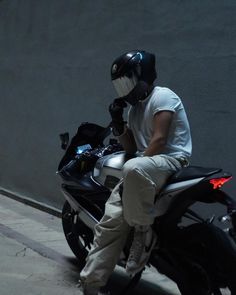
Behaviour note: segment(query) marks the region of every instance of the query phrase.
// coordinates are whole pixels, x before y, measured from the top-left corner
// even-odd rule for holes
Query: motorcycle
[[[158,242],[152,252],[147,265],[151,265],[156,268],[158,272],[164,274],[176,283],[182,295],[204,295],[208,294],[221,295],[221,288],[228,288],[232,294],[236,295],[236,282],[235,278],[236,270],[236,201],[221,189],[224,184],[232,178],[231,174],[219,168],[210,168],[195,166],[184,167],[170,178],[157,198],[156,207],[157,214],[153,227],[158,236]],[[93,123],[82,123],[79,127],[77,132],[70,142],[68,133],[61,134],[61,147],[66,151],[61,160],[57,172],[62,180],[61,189],[66,200],[62,210],[62,224],[66,240],[82,267],[93,242],[94,232],[94,227],[99,221],[103,215],[106,202],[112,190],[121,178],[123,163],[136,155],[128,155],[123,151],[121,146],[111,135],[111,126],[105,128]],[[199,202],[204,203],[218,203],[226,207],[228,213],[218,218],[222,222],[229,222],[229,228],[223,230],[214,224],[214,217],[206,219],[202,218],[191,206]],[[125,266],[132,240],[132,232],[120,257],[119,265]],[[138,284],[142,271],[132,279],[126,291]],[[109,143],[103,143],[110,138]]]

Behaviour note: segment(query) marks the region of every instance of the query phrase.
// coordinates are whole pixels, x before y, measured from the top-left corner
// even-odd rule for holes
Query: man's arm
[[[128,128],[123,119],[123,111],[126,106],[127,108],[127,106],[126,102],[121,98],[119,98],[114,100],[112,104],[110,104],[109,109],[110,114],[112,118],[112,120],[113,134],[116,136],[126,152],[126,153],[133,154],[137,151],[137,148],[135,140],[132,131]]]
[[[159,112],[155,115],[153,121],[154,119],[153,125],[154,123],[154,130],[152,138],[147,148],[144,153],[144,156],[153,156],[159,154],[163,152],[166,144],[170,128],[174,113],[170,111],[162,111],[160,112]]]
[[[132,131],[126,126],[125,125],[124,133],[122,135],[118,136],[118,139],[121,144],[123,147],[126,153],[131,154],[135,154],[137,150],[136,142],[135,141]]]

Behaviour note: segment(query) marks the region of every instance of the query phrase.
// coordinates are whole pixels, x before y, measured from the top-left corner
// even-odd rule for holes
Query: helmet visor
[[[130,76],[132,77],[123,76],[114,80],[112,80],[114,86],[116,91],[117,91],[119,97],[123,97],[128,95],[134,88],[137,84],[138,80],[136,76],[134,75]]]

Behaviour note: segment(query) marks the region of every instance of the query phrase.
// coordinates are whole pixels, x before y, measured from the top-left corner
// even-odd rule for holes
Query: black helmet
[[[142,50],[135,50],[126,53],[117,58],[113,63],[111,69],[111,78],[115,88],[117,92],[120,97],[124,97],[128,95],[135,87],[140,81],[145,83],[150,86],[152,85],[157,76],[155,66],[155,55]]]

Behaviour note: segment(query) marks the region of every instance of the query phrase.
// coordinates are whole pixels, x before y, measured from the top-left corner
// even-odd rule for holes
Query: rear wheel
[[[235,278],[236,268],[236,251],[234,246],[225,232],[212,224],[200,223],[188,227],[182,237],[185,241],[184,245],[182,242],[182,249],[197,263],[205,270],[209,279],[210,287],[211,292],[208,294],[221,294],[219,290],[222,287],[227,287],[231,290],[231,295],[236,295],[236,282]]]
[[[62,224],[65,236],[66,239],[71,249],[74,254],[78,259],[80,267],[83,267],[85,264],[85,262],[88,252],[91,248],[92,242],[93,244],[93,239],[94,235],[92,230],[81,221],[78,216],[78,212],[74,211],[71,207],[69,203],[66,201],[63,207],[62,212]]]
[[[231,291],[231,295],[236,295],[236,282],[235,278],[236,268],[236,252],[234,247],[225,232],[212,224],[198,223],[179,230],[177,229],[163,237],[163,243],[162,248],[158,250],[151,263],[160,271],[176,282],[182,295],[217,295],[222,294],[220,288],[228,287]]]
[[[151,257],[150,262],[160,273],[164,274],[172,280],[177,284],[178,288],[182,295],[210,295],[211,293],[209,292],[210,288],[208,278],[205,271],[198,265],[189,261],[185,259],[185,255],[180,251],[179,253],[178,249],[168,249],[168,246],[164,245],[164,247],[156,251],[154,250]]]

